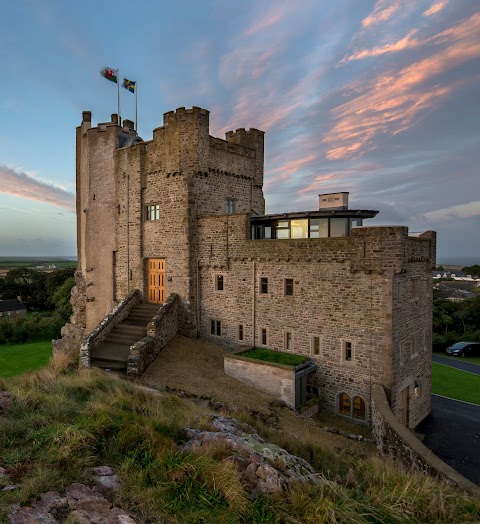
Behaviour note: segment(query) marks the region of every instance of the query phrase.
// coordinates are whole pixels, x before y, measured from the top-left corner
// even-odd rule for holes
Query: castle
[[[334,413],[369,424],[371,420],[371,384],[381,384],[387,392],[393,412],[407,427],[414,427],[430,412],[432,287],[431,271],[435,266],[435,232],[409,235],[407,226],[367,227],[362,222],[376,215],[377,211],[348,209],[348,193],[321,195],[318,209],[306,212],[266,215],[263,191],[264,133],[256,129],[229,131],[225,140],[209,136],[209,112],[203,108],[179,109],[164,114],[164,125],[153,131],[153,139],[147,142],[138,137],[131,121],[124,120],[122,127],[116,114],[110,122],[91,127],[91,112],[84,112],[76,137],[78,261],[75,323],[89,334],[136,289],[144,301],[161,305],[173,293],[179,297],[175,331],[190,337],[201,337],[231,350],[243,346],[267,347],[311,357],[316,364],[314,382],[322,407]]]

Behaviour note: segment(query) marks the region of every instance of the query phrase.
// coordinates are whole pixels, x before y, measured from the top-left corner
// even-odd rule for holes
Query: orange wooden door
[[[165,259],[148,259],[148,301],[152,303],[163,303],[165,300],[165,278],[166,266]]]

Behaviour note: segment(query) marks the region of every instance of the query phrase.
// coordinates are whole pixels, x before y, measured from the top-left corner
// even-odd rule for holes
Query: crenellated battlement
[[[180,118],[184,118],[188,115],[194,115],[198,118],[199,117],[205,117],[208,124],[209,111],[205,109],[195,106],[191,108],[187,109],[182,106],[173,111],[166,112],[163,116],[164,120],[164,125],[174,124],[178,122]]]

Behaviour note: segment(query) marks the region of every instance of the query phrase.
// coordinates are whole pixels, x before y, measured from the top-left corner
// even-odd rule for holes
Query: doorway
[[[165,283],[166,263],[165,259],[148,259],[148,301],[151,303],[158,303],[160,304],[165,302]]]
[[[401,402],[400,411],[401,419],[401,423],[407,428],[408,428],[409,418],[409,388],[408,386],[402,390],[400,394]]]

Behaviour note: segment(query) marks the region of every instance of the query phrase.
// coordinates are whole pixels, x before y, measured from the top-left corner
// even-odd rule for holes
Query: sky
[[[225,131],[252,127],[265,130],[265,194],[268,213],[318,209],[318,193],[350,191],[350,208],[377,209],[381,213],[365,224],[405,224],[413,231],[435,230],[438,234],[437,257],[440,262],[451,259],[480,262],[480,2],[476,0],[249,0],[159,1],[85,0],[81,2],[19,0],[3,3],[0,21],[0,61],[2,76],[0,103],[0,256],[76,255],[75,200],[75,128],[80,124],[82,111],[91,109],[93,123],[108,121],[117,108],[117,87],[98,73],[103,67],[120,68],[120,77],[138,81],[139,136],[148,141],[154,128],[163,125],[163,113],[181,107],[199,106],[210,110],[210,134],[224,139]],[[121,117],[134,120],[134,94],[121,90]]]

